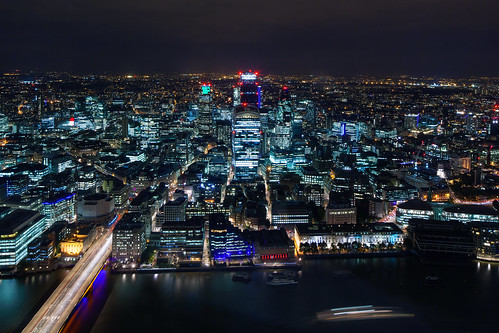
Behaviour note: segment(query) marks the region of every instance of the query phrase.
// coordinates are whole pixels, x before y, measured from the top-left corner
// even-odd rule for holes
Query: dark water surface
[[[57,270],[59,271],[28,276],[23,278],[11,279],[0,279],[0,332],[14,332],[21,331],[45,300],[49,297],[51,293],[65,277],[68,272],[67,270]]]
[[[499,268],[497,264],[477,263],[470,267],[422,265],[417,257],[391,258],[308,260],[303,262],[303,270],[297,274],[299,285],[271,286],[266,284],[266,271],[250,271],[253,281],[247,284],[231,281],[232,272],[200,272],[145,274],[112,274],[103,270],[95,281],[93,292],[83,299],[66,327],[65,332],[194,332],[308,332],[468,332],[499,332],[499,314],[497,303],[499,292]],[[406,312],[415,314],[413,318],[380,319],[359,321],[321,322],[316,319],[317,312],[332,308],[365,305],[399,307]],[[18,280],[7,280],[18,284],[20,298],[26,300],[38,297],[36,292]],[[436,274],[447,283],[445,287],[425,287],[424,278],[430,274]],[[349,270],[354,273],[354,278],[335,278],[334,271]],[[4,310],[3,286],[0,285],[0,304]],[[24,306],[16,312],[23,311],[29,306]]]

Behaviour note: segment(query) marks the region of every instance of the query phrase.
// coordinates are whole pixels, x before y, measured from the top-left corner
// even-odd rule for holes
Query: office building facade
[[[19,264],[28,254],[28,245],[41,235],[47,227],[46,217],[35,211],[20,209],[12,209],[5,207],[0,207],[0,267],[11,266]]]
[[[261,139],[260,118],[257,108],[238,106],[235,110],[233,123],[232,152],[232,164],[234,175],[234,180],[238,181],[247,182],[253,181],[256,176],[260,157],[260,143]]]

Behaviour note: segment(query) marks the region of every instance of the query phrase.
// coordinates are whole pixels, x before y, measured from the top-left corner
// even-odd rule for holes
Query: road
[[[484,205],[492,205],[495,200],[499,199],[499,198],[485,200],[479,201],[468,201],[462,200],[458,198],[457,197],[453,191],[451,186],[450,185],[448,180],[446,178],[447,187],[449,188],[450,196],[452,200],[455,204],[459,204]]]
[[[27,333],[58,333],[81,298],[111,253],[112,241],[112,228],[107,230],[105,234],[98,239],[71,270],[65,278],[28,324],[23,331]]]
[[[116,178],[125,183],[126,183],[126,178],[115,174],[116,173],[111,172],[107,170],[101,166],[96,164],[94,164],[95,169],[100,172],[106,175]]]

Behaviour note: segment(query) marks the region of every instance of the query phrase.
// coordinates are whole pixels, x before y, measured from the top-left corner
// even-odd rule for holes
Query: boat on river
[[[296,273],[294,272],[276,272],[272,273],[269,273],[267,277],[267,284],[272,285],[288,285],[297,284],[296,277]]]
[[[251,281],[252,279],[249,273],[243,272],[239,272],[241,273],[234,273],[232,277],[232,281],[237,282],[244,282],[246,283]]]

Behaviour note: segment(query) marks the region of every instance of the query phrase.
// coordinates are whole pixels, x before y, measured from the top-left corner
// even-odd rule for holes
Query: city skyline
[[[463,310],[456,301],[439,295],[457,284],[465,289],[458,295],[478,308],[471,319],[486,330],[496,318],[482,314],[489,305],[479,301],[475,287],[492,294],[495,288],[484,283],[463,283],[498,273],[499,223],[499,125],[499,78],[448,79],[405,77],[366,77],[344,78],[304,75],[262,75],[260,70],[246,69],[229,74],[81,75],[62,72],[11,72],[0,75],[0,278],[9,277],[13,283],[0,283],[0,330],[12,328],[26,332],[85,332],[158,330],[164,323],[149,316],[122,316],[134,303],[155,304],[154,308],[142,306],[143,311],[169,313],[169,303],[149,301],[157,295],[172,301],[180,316],[168,316],[171,326],[186,331],[200,330],[181,318],[192,315],[192,306],[176,308],[194,291],[191,278],[205,274],[196,284],[201,294],[211,295],[211,281],[225,286],[216,293],[221,301],[238,290],[250,290],[257,309],[271,305],[270,318],[240,308],[238,315],[263,321],[252,329],[222,320],[203,309],[198,312],[200,322],[216,325],[223,323],[243,332],[291,326],[297,331],[331,331],[336,321],[390,318],[389,325],[410,325],[416,333],[422,331],[418,326],[436,327],[436,319],[427,319],[428,306],[416,305],[417,298],[407,295],[405,301],[381,302],[389,293],[374,292],[384,271],[383,286],[424,294],[426,288],[438,289],[430,295],[458,312]],[[36,294],[16,291],[31,285],[34,277],[61,277],[46,301],[42,302]],[[369,307],[364,297],[322,298],[320,291],[339,289],[356,295],[358,288],[349,283],[355,275],[368,290]],[[113,289],[129,285],[130,300],[118,301],[101,287]],[[138,292],[139,274],[151,289],[173,282],[174,287],[158,292]],[[477,269],[450,275],[444,266],[454,263]],[[298,318],[314,318],[313,323],[300,326],[286,318],[291,311]],[[272,288],[284,288],[282,300],[272,297]],[[210,304],[211,298],[193,302],[194,307]],[[302,306],[284,300],[288,297],[304,300]],[[427,260],[437,264],[434,272],[428,272]],[[222,304],[236,309],[230,298]],[[52,284],[39,282],[41,291]],[[317,295],[306,301],[302,294]],[[19,301],[12,304],[13,293]]]
[[[499,54],[498,0],[287,0],[167,0],[50,0],[0,0],[0,261],[0,332],[46,333],[159,332],[351,332],[387,332],[498,331],[494,295],[499,293]]]

